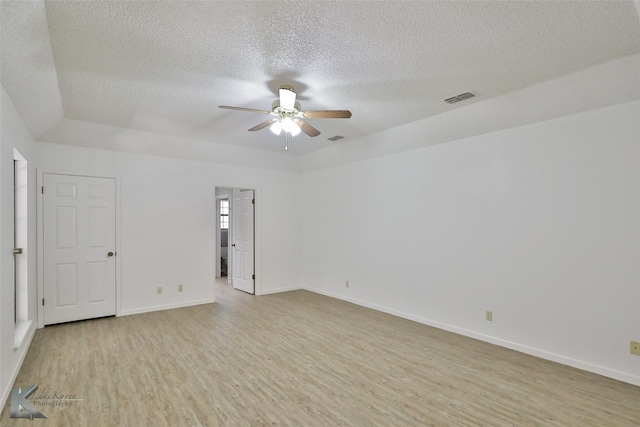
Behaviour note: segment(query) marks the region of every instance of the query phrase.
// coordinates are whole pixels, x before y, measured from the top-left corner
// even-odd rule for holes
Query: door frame
[[[254,272],[255,276],[254,285],[254,296],[262,295],[262,234],[261,230],[262,214],[261,198],[262,192],[261,188],[257,186],[247,185],[236,185],[238,184],[225,185],[215,184],[213,188],[214,205],[215,207],[216,188],[223,188],[249,190],[253,190],[255,203],[254,204]],[[214,250],[216,259],[219,255],[217,249],[215,232],[218,227],[214,227]],[[230,214],[230,234],[229,239],[232,239],[231,230],[231,226],[232,219]],[[231,209],[233,209],[232,197],[229,198]],[[228,267],[231,265],[231,260],[229,260]]]
[[[13,147],[13,157],[13,248],[20,247],[23,251],[21,255],[13,255],[14,315],[14,337],[13,350],[19,348],[26,337],[34,321],[34,313],[30,313],[29,301],[34,293],[29,290],[29,253],[31,252],[29,242],[29,219],[34,213],[30,211],[29,204],[30,192],[28,162],[18,149]],[[23,220],[19,222],[18,217],[23,215]],[[21,170],[15,169],[19,165]],[[19,190],[20,183],[23,188]]]
[[[107,178],[115,180],[115,213],[116,217],[115,222],[115,250],[116,254],[115,261],[115,290],[116,316],[121,316],[122,308],[121,295],[121,253],[120,246],[121,236],[120,234],[121,226],[120,222],[121,212],[120,188],[121,178],[120,174],[97,174],[93,172],[84,173],[76,171],[64,171],[40,169],[36,169],[37,179],[37,195],[37,261],[38,265],[37,272],[37,328],[44,328],[44,309],[41,302],[44,297],[44,243],[43,239],[44,233],[44,197],[42,190],[45,174],[65,175],[98,178]]]

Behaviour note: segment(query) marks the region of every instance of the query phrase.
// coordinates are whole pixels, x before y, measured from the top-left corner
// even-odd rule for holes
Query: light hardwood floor
[[[216,303],[186,308],[115,318],[106,318],[47,327],[38,331],[14,386],[40,385],[34,397],[68,394],[83,399],[65,407],[46,406],[50,401],[32,401],[49,419],[19,420],[9,418],[9,404],[5,405],[0,420],[2,426],[417,426],[640,426],[640,387],[637,387],[305,291],[297,291],[258,297],[231,290],[224,280],[216,283]]]

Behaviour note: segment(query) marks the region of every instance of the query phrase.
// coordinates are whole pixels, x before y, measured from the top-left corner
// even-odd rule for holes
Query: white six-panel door
[[[44,272],[43,276],[44,296],[44,325],[85,319],[115,315],[115,274],[116,270],[115,255],[115,179],[67,175],[43,174],[43,218]]]
[[[234,188],[232,210],[233,216],[233,239],[234,241],[232,245],[233,257],[232,279],[234,288],[253,294],[255,293],[254,264],[254,197],[253,190],[242,191]]]

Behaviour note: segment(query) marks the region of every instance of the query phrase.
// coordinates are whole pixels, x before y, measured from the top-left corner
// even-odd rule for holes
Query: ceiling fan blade
[[[320,135],[320,131],[319,131],[309,124],[303,120],[297,119],[295,122],[305,134],[306,134],[310,137],[314,137]]]
[[[353,115],[350,111],[346,110],[314,110],[310,111],[306,111],[302,112],[303,118],[349,118]]]
[[[279,88],[279,95],[280,107],[285,110],[290,111],[294,110],[296,98],[296,93],[292,86],[284,85]]]
[[[279,120],[277,119],[272,119],[261,123],[247,130],[252,131],[257,131],[269,126]]]
[[[265,114],[270,114],[271,112],[270,111],[254,109],[250,108],[239,107],[227,106],[220,106],[217,108],[224,109],[235,110],[242,111],[253,112]]]

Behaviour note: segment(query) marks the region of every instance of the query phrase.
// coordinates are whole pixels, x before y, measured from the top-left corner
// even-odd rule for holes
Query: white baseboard
[[[486,342],[523,353],[583,370],[635,385],[640,386],[640,376],[632,375],[602,366],[554,353],[494,337],[440,322],[374,304],[326,291],[307,287],[302,287],[302,289],[334,298],[403,318],[440,329]]]
[[[9,397],[14,383],[22,366],[29,349],[37,328],[35,327],[37,326],[35,321],[31,321],[29,325],[29,329],[26,333],[25,339],[22,340],[23,345],[14,351],[20,351],[19,359],[17,364],[15,367],[5,388],[2,392],[1,401],[0,399],[1,404],[0,408],[4,407]]]
[[[278,293],[292,291],[304,289],[300,286],[294,286],[292,287],[286,287],[273,289],[265,290],[261,291],[258,295],[265,295]]]
[[[209,299],[194,300],[183,302],[161,305],[152,306],[133,309],[122,310],[117,316],[124,316],[144,313],[156,311],[186,307],[204,304],[209,304],[215,302],[215,298],[207,298]]]

